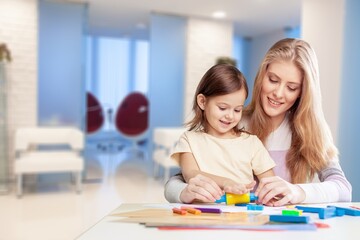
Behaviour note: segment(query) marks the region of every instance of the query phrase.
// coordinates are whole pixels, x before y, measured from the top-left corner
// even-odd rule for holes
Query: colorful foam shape
[[[222,213],[222,210],[217,208],[209,208],[195,207],[195,209],[197,209],[201,211],[203,213]]]
[[[228,205],[243,203],[247,203],[254,202],[257,200],[257,196],[254,195],[254,193],[237,194],[229,193],[225,193],[220,199],[215,201],[216,203],[220,203],[224,202]]]
[[[328,208],[324,208],[320,209],[319,213],[319,217],[320,219],[324,219],[333,217],[337,216],[336,208],[334,207],[326,207]]]
[[[263,205],[249,204],[247,206],[247,210],[250,210],[261,211],[265,208],[264,207]]]
[[[296,216],[278,215],[270,215],[270,216],[269,220],[275,222],[279,222],[296,223],[309,223],[310,219],[310,217],[308,216]]]
[[[292,209],[283,209],[282,211],[282,215],[293,216],[301,216],[303,211],[302,210]]]
[[[341,207],[335,206],[327,206],[330,207],[334,207],[338,210],[340,210],[344,211],[345,216],[346,215],[355,216],[360,216],[360,210],[352,208]]]
[[[340,208],[335,206],[319,207],[314,207],[300,206],[296,206],[297,209],[302,210],[305,212],[314,213],[318,213],[320,219],[325,219],[333,217],[342,216],[343,216],[344,214],[349,215],[351,214],[346,214],[345,208]],[[352,210],[354,209],[348,208],[348,210]],[[350,211],[348,212],[354,214],[352,213],[354,212]],[[360,209],[359,211],[359,216],[360,214]]]
[[[297,209],[302,210],[303,210],[303,212],[315,213],[319,213],[323,208],[318,207],[314,207],[300,206],[296,206]]]

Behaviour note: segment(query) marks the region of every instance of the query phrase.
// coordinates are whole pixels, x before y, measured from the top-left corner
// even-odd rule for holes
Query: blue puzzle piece
[[[245,203],[236,203],[235,206],[247,206],[249,204]]]
[[[324,219],[333,217],[337,216],[336,212],[336,208],[334,207],[328,207],[326,208],[321,208],[319,212],[319,217],[320,219]]]
[[[250,210],[261,211],[265,208],[264,207],[263,205],[249,204],[247,206],[247,210]]]
[[[314,207],[300,206],[296,206],[297,209],[302,210],[303,210],[303,212],[315,213],[319,213],[323,208],[318,207]]]
[[[296,206],[297,209],[302,210],[304,211],[302,212],[317,213],[318,213],[320,219],[324,219],[338,216],[342,216],[347,213],[344,210],[334,206],[320,207],[314,207],[300,206]],[[350,210],[352,210],[351,208]]]
[[[310,221],[310,217],[308,216],[297,216],[279,215],[270,215],[270,221],[277,222],[282,222],[299,223],[308,223]]]
[[[343,207],[333,206],[327,206],[330,207],[334,207],[339,211],[343,211],[345,215],[356,216],[360,216],[360,210],[356,209]]]

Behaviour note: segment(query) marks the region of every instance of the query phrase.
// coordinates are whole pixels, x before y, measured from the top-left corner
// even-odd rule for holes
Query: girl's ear
[[[197,103],[200,108],[200,109],[204,110],[205,109],[206,97],[202,94],[198,94],[197,97]]]

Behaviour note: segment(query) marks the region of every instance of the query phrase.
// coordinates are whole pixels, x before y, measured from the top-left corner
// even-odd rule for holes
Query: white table
[[[280,240],[308,240],[312,239],[321,240],[338,240],[342,239],[347,240],[359,240],[360,220],[360,216],[349,216],[335,217],[322,220],[317,218],[317,214],[312,215],[316,222],[320,222],[329,224],[331,228],[322,228],[315,231],[258,231],[236,230],[216,230],[212,229],[208,230],[160,230],[156,228],[152,228],[136,223],[126,223],[115,221],[120,218],[110,215],[121,212],[139,210],[148,208],[149,204],[123,204],[78,237],[77,240],[83,240],[104,239],[111,240],[128,239],[165,240],[190,239],[188,240],[201,239],[213,240],[228,239],[239,239]],[[353,205],[360,206],[360,203],[335,203],[326,205],[346,206]],[[166,207],[170,208],[175,205],[169,204],[162,204],[162,207]]]

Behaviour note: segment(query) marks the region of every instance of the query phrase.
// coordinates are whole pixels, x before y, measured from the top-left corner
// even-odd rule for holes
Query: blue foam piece
[[[249,204],[247,203],[236,203],[235,206],[247,206]]]
[[[340,207],[334,206],[330,206],[330,205],[324,208],[322,207],[314,207],[300,206],[296,206],[297,209],[302,210],[304,211],[302,212],[317,213],[318,213],[320,219],[324,219],[333,217],[347,215],[356,216],[360,216],[360,210],[349,208]]]
[[[252,204],[248,204],[247,206],[247,210],[251,210],[262,211],[264,208],[264,206],[260,205]]]
[[[221,203],[226,202],[226,195],[224,195],[226,194],[222,195],[220,199],[216,200],[215,203]]]
[[[346,215],[355,216],[360,216],[360,210],[356,209],[343,207],[333,206],[327,206],[330,207],[334,207],[339,211],[344,211],[345,216]]]
[[[280,215],[270,215],[270,221],[277,222],[282,222],[299,223],[308,223],[310,221],[310,217],[308,216],[298,216]]]
[[[304,211],[302,212],[316,213],[320,213],[318,212],[322,211],[320,210],[325,208],[315,207],[300,206],[296,206],[297,209],[302,210]]]
[[[320,209],[319,213],[319,217],[320,219],[324,219],[333,217],[337,216],[336,209],[335,207],[326,207],[328,208],[324,208]]]

